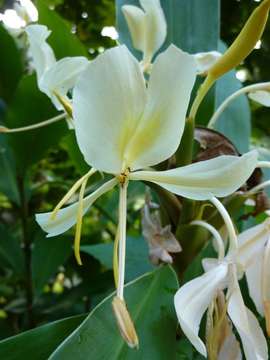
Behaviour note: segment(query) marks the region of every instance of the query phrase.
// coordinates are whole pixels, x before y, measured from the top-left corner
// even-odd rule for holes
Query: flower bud
[[[113,309],[117,322],[119,330],[124,340],[125,340],[129,347],[134,348],[138,348],[139,344],[139,343],[136,331],[133,323],[129,313],[126,306],[125,301],[120,298],[117,296],[115,296],[112,302],[112,305]]]
[[[245,25],[238,36],[233,43],[220,59],[210,68],[208,73],[212,78],[216,79],[222,76],[229,71],[234,68],[242,62],[251,52],[254,48],[257,42],[261,37],[264,31],[266,24],[268,16],[270,5],[270,0],[264,0],[255,10],[251,15],[247,21]]]

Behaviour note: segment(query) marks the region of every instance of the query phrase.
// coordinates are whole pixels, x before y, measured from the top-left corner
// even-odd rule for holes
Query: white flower
[[[46,41],[51,32],[43,25],[30,25],[25,29],[28,36],[30,55],[32,59],[34,69],[36,70],[39,89],[43,92],[50,98],[54,105],[59,110],[63,110],[63,104],[59,101],[59,97],[65,100],[69,100],[67,96],[68,91],[73,88],[79,75],[85,68],[88,63],[87,59],[83,57],[67,57],[60,60],[56,61],[54,53],[51,47]]]
[[[106,51],[88,65],[75,86],[73,94],[73,112],[77,141],[86,161],[93,169],[76,183],[67,195],[58,205],[53,213],[38,214],[36,218],[41,227],[51,236],[61,234],[77,223],[75,242],[76,259],[80,262],[79,247],[82,217],[97,198],[119,184],[120,189],[119,208],[119,271],[117,296],[123,300],[126,230],[126,202],[128,182],[132,180],[150,181],[176,194],[196,200],[212,199],[216,196],[226,196],[237,190],[250,176],[257,164],[257,152],[251,152],[241,157],[225,156],[167,171],[141,170],[164,161],[174,154],[179,145],[184,128],[187,109],[196,74],[196,66],[193,57],[172,46],[159,56],[154,63],[147,87],[139,62],[132,55],[124,45]],[[111,174],[115,177],[103,185],[92,194],[83,197],[87,179],[97,170]],[[61,207],[80,186],[79,201],[61,210]]]
[[[160,48],[164,42],[167,34],[167,26],[165,16],[159,0],[140,0],[140,4],[143,9],[132,5],[125,5],[121,7],[128,25],[134,48],[141,51],[143,54],[143,64],[147,67],[151,62],[154,55]]]
[[[256,258],[256,248],[261,247],[254,236],[252,243],[251,241],[246,247],[240,246],[238,250],[233,251],[229,251],[225,258],[213,259],[203,259],[203,265],[206,272],[199,277],[190,281],[181,287],[177,292],[175,296],[175,307],[179,322],[183,331],[193,345],[203,356],[207,356],[206,348],[199,336],[199,326],[204,313],[215,299],[219,291],[227,289],[226,297],[228,306],[227,312],[241,339],[246,359],[249,360],[257,360],[268,359],[268,355],[267,344],[262,331],[256,318],[253,314],[245,305],[243,300],[237,278],[243,276],[243,272],[246,268],[252,256]]]

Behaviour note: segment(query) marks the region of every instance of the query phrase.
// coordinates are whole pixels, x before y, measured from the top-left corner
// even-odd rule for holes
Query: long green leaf
[[[83,360],[91,359],[100,360],[105,359],[116,360],[123,359],[127,360],[136,359],[147,359],[151,360],[172,359],[175,357],[176,349],[176,318],[173,306],[173,295],[178,287],[178,283],[174,272],[169,266],[162,267],[151,273],[145,275],[126,286],[125,295],[129,310],[134,321],[140,341],[140,346],[139,350],[130,349],[124,342],[119,334],[112,311],[111,301],[114,295],[109,296],[93,310],[77,330],[62,343],[51,356],[50,360],[70,359]]]

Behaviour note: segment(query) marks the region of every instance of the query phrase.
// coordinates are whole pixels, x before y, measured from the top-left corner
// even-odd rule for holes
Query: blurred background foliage
[[[77,147],[72,133],[68,132],[65,124],[60,123],[31,133],[24,133],[16,135],[0,136],[0,166],[1,170],[0,187],[0,338],[5,338],[36,326],[68,316],[86,313],[114,289],[111,258],[112,250],[112,242],[115,236],[117,223],[117,192],[111,193],[98,200],[91,211],[91,215],[84,218],[82,257],[84,266],[80,267],[76,264],[72,251],[73,230],[60,237],[46,239],[45,234],[39,229],[34,220],[34,213],[51,210],[70,187],[73,182],[84,173],[87,168]],[[49,40],[58,57],[77,54],[88,54],[90,59],[105,49],[115,45],[115,41],[101,34],[105,26],[115,26],[115,0],[50,0],[45,2],[53,10],[49,10],[40,0],[36,2],[40,12],[40,22],[47,24],[50,29],[55,30]],[[18,50],[13,39],[0,27],[1,54],[0,59],[1,80],[0,85],[0,116],[1,122],[14,127],[46,119],[56,114],[47,97],[37,91],[35,75],[28,76],[25,67],[25,55],[22,50]],[[130,188],[128,220],[130,251],[127,269],[127,279],[131,280],[152,267],[145,255],[146,245],[142,238],[140,221],[142,204],[144,199],[144,185],[135,185]],[[259,46],[238,69],[237,76],[244,84],[270,80],[270,27],[269,25]],[[255,0],[221,0],[221,38],[226,44],[230,44],[239,32],[248,16],[257,4]],[[270,132],[269,110],[252,104],[253,142],[260,145],[268,145]],[[0,11],[13,6],[12,1],[0,0]],[[86,192],[92,191],[96,186],[93,179]],[[56,14],[67,20],[69,24],[60,22]],[[68,35],[70,31],[75,35],[71,39]],[[103,248],[97,247],[100,242]]]

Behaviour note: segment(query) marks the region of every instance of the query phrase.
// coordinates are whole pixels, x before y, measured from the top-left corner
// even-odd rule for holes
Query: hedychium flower
[[[220,105],[211,118],[207,126],[209,128],[213,128],[219,118],[227,107],[236,99],[240,96],[246,94],[253,100],[261,104],[261,105],[270,107],[270,82],[262,82],[264,83],[259,83],[247,86],[242,88],[235,92],[225,99],[223,103]]]
[[[244,246],[242,240],[246,237],[247,233],[241,234],[238,238],[239,246],[237,249],[229,250],[226,256],[222,258],[222,256],[225,252],[224,248],[222,249],[223,242],[220,241],[220,235],[217,235],[217,230],[210,225],[202,221],[197,221],[190,224],[203,226],[210,231],[216,241],[219,255],[219,259],[204,259],[202,263],[206,273],[184,284],[177,292],[174,299],[175,307],[179,322],[184,333],[199,353],[206,357],[207,353],[206,347],[199,335],[199,327],[204,313],[214,304],[219,293],[227,289],[226,296],[226,301],[227,313],[238,333],[241,339],[246,359],[251,360],[268,359],[268,353],[267,344],[263,333],[256,318],[250,310],[245,306],[238,283],[238,279],[242,277],[252,261],[256,263],[256,255],[261,247],[265,238],[265,232],[260,234],[264,236],[264,240],[255,235],[254,229],[249,230],[249,242]]]
[[[142,52],[143,55],[142,66],[145,71],[148,71],[151,66],[153,57],[160,48],[164,42],[167,34],[167,25],[164,13],[159,0],[140,0],[140,4],[143,9],[132,5],[126,5],[122,6],[122,10],[128,25],[134,48]]]
[[[45,25],[30,25],[25,29],[28,36],[30,54],[32,59],[33,66],[36,71],[37,75],[39,89],[43,92],[50,98],[57,110],[65,110],[65,108],[61,99],[69,101],[67,94],[69,90],[72,90],[80,74],[88,64],[88,60],[84,57],[81,56],[77,57],[67,57],[57,61],[56,60],[53,50],[47,42],[47,39],[51,33]]]
[[[240,157],[234,156],[224,156],[166,171],[144,170],[161,162],[172,156],[179,146],[185,125],[185,117],[196,75],[196,65],[193,57],[172,45],[167,50],[156,58],[147,85],[140,64],[124,45],[106,51],[89,64],[81,75],[73,90],[73,113],[77,142],[86,161],[93,169],[77,182],[52,213],[37,214],[36,218],[41,227],[51,236],[61,234],[77,223],[75,244],[76,258],[81,263],[78,251],[82,217],[97,198],[117,185],[120,189],[119,210],[119,235],[118,258],[119,266],[117,286],[117,297],[123,301],[125,261],[126,223],[126,200],[129,181],[144,181],[154,183],[180,196],[196,200],[213,200],[217,197],[224,197],[232,193],[242,186],[252,173],[257,165],[257,154],[255,150]],[[111,179],[90,195],[83,197],[86,182],[95,170],[114,175]],[[60,207],[81,187],[79,201],[63,209]]]

